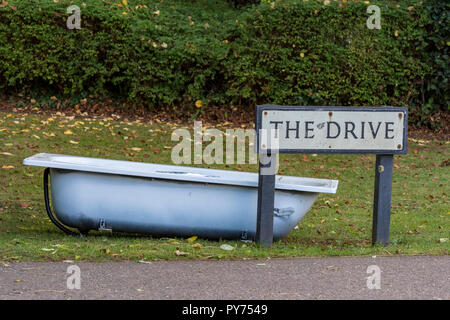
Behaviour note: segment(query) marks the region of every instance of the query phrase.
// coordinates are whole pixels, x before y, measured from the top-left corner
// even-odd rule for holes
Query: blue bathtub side
[[[195,235],[206,238],[252,239],[256,232],[256,218],[257,188],[248,187],[189,182],[86,172],[52,168],[51,175],[52,202],[56,216],[66,225],[85,231],[98,228],[103,220],[106,228],[121,232],[143,233],[161,236],[190,236]],[[275,208],[293,208],[294,214],[274,217],[274,240],[283,238],[294,228],[311,206],[319,193],[291,191],[276,191]]]

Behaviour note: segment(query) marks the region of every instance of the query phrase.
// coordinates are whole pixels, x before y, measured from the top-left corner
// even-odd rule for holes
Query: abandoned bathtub
[[[254,239],[256,232],[258,180],[258,174],[254,173],[144,163],[41,153],[25,159],[22,164],[45,167],[44,180],[44,193],[47,212],[51,220],[64,232],[76,234],[65,226],[78,229],[83,235],[90,230],[110,230],[120,232],[142,233],[159,236],[195,236],[217,239]],[[275,240],[283,238],[295,227],[312,205],[320,193],[336,193],[338,181],[332,180],[284,176],[277,175],[275,188],[273,236]],[[48,186],[48,176],[50,176],[51,201],[54,215],[50,206]]]

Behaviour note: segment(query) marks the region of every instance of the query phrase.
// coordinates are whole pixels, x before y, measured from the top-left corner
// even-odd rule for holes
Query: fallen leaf
[[[188,242],[195,242],[193,241],[197,240],[198,237],[197,236],[193,236],[187,239]]]
[[[178,250],[176,250],[175,253],[177,256],[186,256],[190,253],[180,251]]]
[[[70,130],[66,130],[65,132],[64,130],[64,134],[67,135],[71,135],[74,133]]]
[[[220,249],[228,251],[230,251],[234,249],[235,248],[227,244],[224,244],[220,246]]]

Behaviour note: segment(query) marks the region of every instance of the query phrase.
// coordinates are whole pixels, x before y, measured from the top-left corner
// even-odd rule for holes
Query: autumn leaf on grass
[[[11,165],[4,165],[3,164],[2,169],[12,169],[16,167],[12,165]]]
[[[70,130],[66,130],[65,132],[64,130],[64,134],[67,135],[71,135],[74,133]]]
[[[78,144],[80,143],[72,140],[68,141],[72,144]]]
[[[228,251],[230,251],[234,249],[234,247],[231,247],[233,246],[226,244],[224,244],[220,246],[220,249]]]
[[[197,236],[193,236],[187,239],[188,242],[195,242],[193,241],[197,240],[198,237]]]
[[[179,251],[178,248],[175,252],[176,255],[179,256],[186,256],[190,253]]]

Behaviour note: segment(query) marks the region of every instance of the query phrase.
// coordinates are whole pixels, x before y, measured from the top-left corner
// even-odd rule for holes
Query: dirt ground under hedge
[[[171,107],[162,107],[157,110],[151,110],[116,101],[109,99],[102,101],[92,101],[84,103],[82,101],[73,108],[52,108],[44,106],[39,107],[29,104],[22,107],[16,107],[16,102],[11,102],[4,98],[0,98],[0,111],[9,112],[19,112],[23,113],[27,112],[41,114],[54,114],[58,112],[67,116],[98,118],[107,117],[114,115],[126,120],[137,120],[160,123],[173,123],[183,125],[190,123],[195,120],[201,121],[208,126],[212,126],[219,123],[235,127],[243,127],[248,128],[254,126],[255,112],[255,105],[249,105],[245,110],[243,107],[215,106],[208,106],[202,109],[183,111],[175,109]],[[446,141],[450,139],[450,112],[441,111],[429,117],[435,122],[440,123],[439,129],[431,129],[425,126],[419,127],[410,124],[408,130],[408,136],[415,139],[434,140]]]

